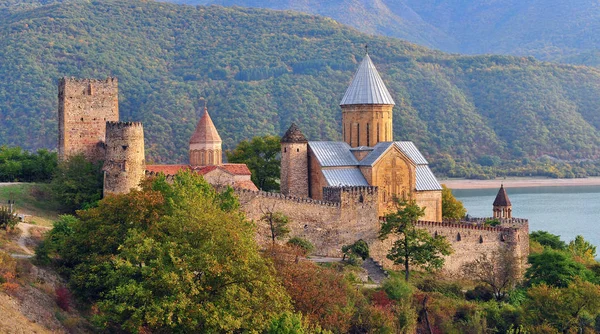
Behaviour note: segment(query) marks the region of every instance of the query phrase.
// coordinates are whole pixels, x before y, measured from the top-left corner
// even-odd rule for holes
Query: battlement
[[[59,85],[70,84],[86,84],[90,83],[105,84],[117,84],[118,82],[118,78],[116,77],[108,77],[105,79],[99,79],[83,78],[67,77],[63,77],[59,79]]]
[[[378,187],[374,186],[358,186],[344,187],[334,186],[332,187],[323,187],[323,198],[325,201],[332,202],[341,203],[343,198],[350,198],[354,199],[359,202],[364,202],[366,196],[367,196],[376,201],[378,192]]]
[[[112,129],[118,129],[134,127],[143,127],[143,126],[142,122],[126,122],[112,121],[108,121],[107,120],[106,125],[107,130]]]
[[[516,228],[512,227],[494,226],[488,226],[475,223],[471,222],[459,221],[445,221],[441,222],[429,221],[417,221],[416,226],[419,227],[438,227],[458,229],[473,230],[487,231],[494,232],[513,232]]]
[[[325,201],[315,200],[308,198],[290,196],[286,196],[280,193],[269,192],[261,191],[256,191],[244,189],[234,189],[235,193],[239,196],[253,196],[267,198],[273,198],[291,202],[311,204],[320,206],[331,207],[340,207],[340,203]]]

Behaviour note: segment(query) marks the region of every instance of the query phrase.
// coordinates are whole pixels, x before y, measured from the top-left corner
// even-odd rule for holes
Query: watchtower
[[[104,160],[105,151],[106,121],[115,122],[119,120],[118,101],[118,80],[110,77],[104,80],[65,78],[59,79],[58,92],[59,159],[64,159],[75,154],[82,153],[89,159],[93,161]]]
[[[145,176],[145,159],[143,127],[142,123],[136,122],[106,122],[106,158],[103,169],[104,173],[104,194],[115,194],[126,193],[133,189],[138,189],[140,183]]]
[[[306,138],[297,126],[293,123],[281,139],[281,164],[280,189],[281,193],[287,196],[301,197],[305,198],[309,196],[308,173],[308,142]]]
[[[502,184],[493,204],[493,218],[512,218],[512,206],[505,189]]]

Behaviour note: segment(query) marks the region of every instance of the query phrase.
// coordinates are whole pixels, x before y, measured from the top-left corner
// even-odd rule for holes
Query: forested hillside
[[[594,51],[600,49],[600,39],[597,32],[600,31],[600,4],[595,0],[578,0],[572,1],[550,0],[502,0],[498,1],[458,0],[443,1],[435,0],[276,0],[163,0],[172,2],[194,4],[216,4],[228,6],[235,5],[249,7],[277,9],[288,9],[327,16],[356,28],[363,32],[401,38],[422,45],[439,49],[448,52],[456,52],[466,54],[485,54],[489,53],[534,56],[540,59],[582,64],[600,64],[600,58]]]
[[[142,1],[102,1],[72,1],[39,6],[10,6],[0,9],[0,75],[0,143],[35,148],[55,148],[57,140],[57,78],[64,76],[103,78],[110,75],[119,77],[121,119],[144,122],[148,160],[156,162],[186,161],[189,136],[195,127],[204,98],[226,147],[231,148],[240,140],[267,134],[282,134],[292,122],[297,122],[310,140],[339,140],[341,113],[338,105],[364,52],[364,44],[368,43],[371,56],[396,102],[394,119],[395,139],[414,141],[431,160],[448,153],[459,161],[477,161],[485,165],[497,158],[526,160],[546,155],[562,159],[598,158],[600,139],[600,71],[591,68],[543,63],[533,59],[502,56],[461,56],[444,54],[391,38],[364,35],[328,19],[296,13],[254,9],[190,6]]]

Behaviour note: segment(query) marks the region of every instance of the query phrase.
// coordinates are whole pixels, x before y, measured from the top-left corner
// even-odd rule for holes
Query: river
[[[582,235],[586,240],[598,247],[598,253],[600,253],[600,186],[571,186],[549,187],[506,188],[513,210],[513,217],[529,219],[529,225],[530,231],[543,230],[559,235],[567,243],[578,235]],[[498,191],[497,189],[462,189],[452,190],[455,197],[462,201],[470,216],[477,217],[490,217],[492,213],[492,204]]]

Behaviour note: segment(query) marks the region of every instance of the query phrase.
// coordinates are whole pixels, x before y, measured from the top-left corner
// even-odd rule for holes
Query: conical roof
[[[294,122],[290,127],[281,139],[281,143],[306,143],[307,141],[306,137],[303,134]]]
[[[494,201],[493,206],[511,206],[511,203],[505,190],[502,184],[501,187]]]
[[[199,121],[195,130],[190,140],[190,144],[209,143],[223,143],[214,124],[208,113],[206,106],[204,112]]]
[[[392,98],[378,72],[368,54],[366,54],[354,76],[352,82],[348,88],[340,104],[341,105],[370,104],[374,104],[395,105],[394,101]]]

